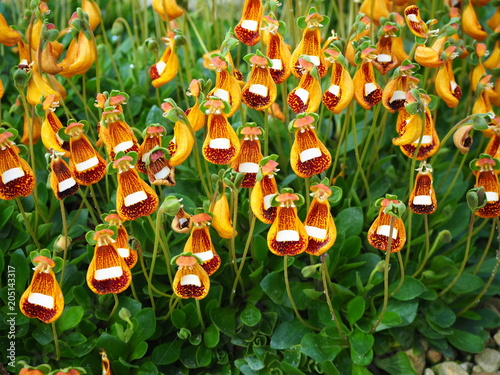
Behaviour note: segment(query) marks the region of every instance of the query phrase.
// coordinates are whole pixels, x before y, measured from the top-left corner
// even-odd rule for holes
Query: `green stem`
[[[19,209],[22,215],[23,219],[24,222],[38,250],[42,250],[39,242],[38,241],[35,233],[29,222],[27,217],[23,205],[22,207],[22,203],[19,198],[20,197],[16,197],[15,199],[17,203]]]
[[[404,284],[405,276],[405,267],[401,253],[402,252],[397,252],[398,261],[400,270],[400,281],[398,285],[395,289],[390,295],[390,297],[391,297],[397,293],[403,285]]]
[[[94,202],[94,205],[99,217],[102,217],[102,212],[101,212],[99,203],[97,199],[97,197],[94,190],[93,184],[89,186],[93,202]]]
[[[428,221],[428,215],[424,213],[425,240],[425,251],[423,260],[419,267],[412,276],[413,277],[417,277],[424,268],[429,257],[430,245],[430,237]]]
[[[150,216],[147,216],[148,221],[155,232],[154,245],[153,249],[152,260],[149,274],[147,278],[148,286],[148,295],[149,295],[153,310],[157,309],[156,308],[153,295],[152,294],[152,278],[154,271],[156,260],[159,244],[159,237],[160,239],[159,231],[161,223],[161,216],[159,212],[157,212],[156,220],[156,224],[154,224]]]
[[[453,287],[460,277],[465,269],[469,254],[472,236],[473,226],[474,226],[475,216],[476,216],[474,212],[472,212],[469,224],[468,234],[466,247],[463,261],[462,262],[461,266],[457,274],[450,284],[438,294],[440,295],[438,296],[442,296]]]
[[[95,226],[99,225],[99,221],[96,216],[94,210],[94,208],[87,199],[86,196],[87,191],[88,193],[89,187],[87,187],[86,191],[84,194],[81,190],[81,189],[78,191],[83,201],[87,207],[87,208]]]
[[[288,255],[284,255],[284,276],[287,295],[288,297],[293,310],[294,310],[296,316],[301,323],[305,326],[311,329],[316,331],[320,331],[320,329],[311,325],[303,319],[298,310],[292,295],[288,276]]]
[[[60,359],[60,349],[57,331],[55,322],[53,322],[51,323],[53,335],[55,348],[56,352],[56,361],[59,361]]]
[[[483,263],[491,245],[494,236],[495,230],[497,224],[497,220],[493,220],[492,222],[492,226],[488,240],[480,260],[479,261],[473,273],[475,275],[477,274]]]
[[[346,337],[341,327],[339,318],[336,313],[331,302],[331,299],[329,295],[329,285],[328,281],[329,279],[328,270],[325,262],[322,256],[321,261],[321,269],[323,284],[325,295],[332,319],[336,326],[340,336],[346,342]]]
[[[202,314],[200,306],[200,303],[198,299],[195,299],[196,306],[197,310],[198,317],[201,325],[202,332],[206,331],[205,330],[205,325]]]
[[[62,232],[64,240],[63,258],[63,262],[60,279],[60,284],[62,284],[64,280],[65,269],[66,265],[67,256],[69,245],[67,222],[66,218],[66,214],[64,206],[64,201],[60,199],[60,203],[62,222],[62,227],[63,231]]]
[[[115,313],[119,305],[119,301],[118,297],[116,293],[112,293],[114,298],[114,305],[112,310],[108,317],[108,320],[112,318],[112,317]]]
[[[233,266],[235,274],[238,274],[238,269],[236,257],[235,241],[238,213],[238,191],[235,189],[231,189],[231,209],[233,214],[232,223],[232,237],[230,241],[230,252],[231,262]]]

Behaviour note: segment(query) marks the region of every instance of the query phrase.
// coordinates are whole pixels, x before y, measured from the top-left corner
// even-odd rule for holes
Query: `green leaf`
[[[324,336],[320,334],[308,333],[302,339],[300,345],[300,351],[313,359],[318,362],[329,361],[333,361],[339,352],[343,349],[339,342],[329,337]]]
[[[171,317],[171,321],[174,326],[175,327],[179,329],[184,328],[186,325],[186,317],[185,313],[182,310],[176,309],[172,312]]]
[[[10,272],[12,269],[11,267],[14,267],[15,283],[15,287],[17,292],[21,294],[24,292],[27,280],[30,275],[29,261],[26,257],[21,249],[17,249],[12,255],[10,259],[10,266],[8,269]]]
[[[212,324],[205,330],[204,335],[203,341],[206,347],[211,348],[213,348],[217,346],[219,342],[220,338],[220,332],[215,325]]]
[[[121,357],[128,357],[128,345],[118,338],[107,333],[102,333],[100,337],[95,341],[95,347],[99,348],[103,348],[107,353],[110,360],[111,361],[115,360]]]
[[[151,358],[154,363],[158,365],[167,365],[175,362],[179,359],[183,342],[180,340],[175,340],[172,342],[161,344],[154,349]]]
[[[351,354],[353,351],[361,355],[368,353],[372,347],[374,343],[374,339],[373,335],[361,331],[356,329],[354,334],[349,337],[349,341],[351,349]]]
[[[329,375],[340,375],[340,373],[334,364],[330,361],[323,361],[321,364],[321,368],[324,374]]]
[[[196,351],[196,360],[199,366],[201,367],[205,367],[209,366],[212,360],[212,351],[208,348],[203,345],[198,346],[198,347]]]
[[[146,353],[148,348],[148,344],[147,343],[143,341],[136,345],[129,359],[131,361],[142,358]]]
[[[65,310],[61,316],[56,322],[56,329],[59,334],[69,329],[76,327],[80,322],[82,318],[84,313],[84,309],[80,306],[73,306]]]
[[[464,351],[471,353],[481,353],[484,349],[484,340],[479,336],[462,330],[454,329],[454,333],[452,335],[447,337],[449,342],[458,349]]]
[[[262,313],[261,312],[258,308],[251,304],[247,304],[244,310],[241,312],[240,317],[241,321],[247,326],[252,327],[258,324],[260,321],[262,317]]]
[[[417,314],[418,304],[418,300],[406,301],[400,301],[393,299],[391,299],[388,304],[386,314],[390,312],[394,315],[399,315],[402,323],[395,325],[391,325],[392,327],[397,326],[407,326],[413,322]],[[390,327],[386,320],[386,315],[384,318],[375,331],[380,331]]]
[[[155,123],[164,123],[163,112],[157,105],[153,105],[149,111],[146,118],[145,123],[147,125]]]
[[[384,358],[375,358],[375,364],[379,367],[387,372],[392,375],[399,375],[403,374],[408,375],[417,375],[417,374],[410,361],[406,353],[402,352],[399,352],[395,355],[390,357]]]
[[[421,281],[409,276],[405,276],[404,282],[400,289],[392,297],[401,301],[406,301],[411,300],[421,295],[426,289],[425,285]],[[399,280],[391,285],[390,292],[394,291],[398,286],[400,281]]]
[[[424,309],[425,313],[425,319],[429,322],[433,323],[440,327],[447,328],[451,327],[455,323],[456,317],[454,311],[451,309],[441,301],[433,301],[433,302],[426,304]]]
[[[356,322],[363,316],[365,309],[365,301],[363,297],[359,296],[357,296],[348,303],[347,308],[347,318],[350,324],[352,325]]]
[[[286,321],[280,324],[276,329],[272,335],[270,345],[271,349],[287,349],[300,343],[302,338],[310,330],[299,321],[295,319],[290,321]]]
[[[284,361],[283,360],[280,364],[281,370],[284,371],[285,374],[290,375],[305,375],[305,373],[299,370],[297,367],[290,364]]]
[[[6,207],[2,207],[0,214],[0,229],[2,229],[9,220],[11,217],[14,211],[14,207],[13,206],[10,206]]]
[[[40,345],[46,345],[51,342],[52,342],[54,338],[51,326],[49,325],[40,325],[33,330],[32,335],[35,339]]]
[[[234,336],[236,327],[235,322],[235,318],[236,310],[229,306],[222,308],[216,308],[211,310],[210,314],[212,321],[217,327],[220,331],[229,336]]]
[[[284,300],[285,293],[286,293],[284,280],[282,272],[271,272],[261,281],[260,286],[268,296],[275,304],[282,305]]]
[[[468,273],[463,273],[457,281],[450,290],[455,293],[460,294],[464,294],[473,292],[477,290],[483,286],[483,280],[479,277],[475,275]]]
[[[154,311],[150,308],[144,308],[139,311],[132,319],[134,326],[134,332],[130,339],[129,344],[133,347],[150,338],[154,333],[156,329],[156,319]]]

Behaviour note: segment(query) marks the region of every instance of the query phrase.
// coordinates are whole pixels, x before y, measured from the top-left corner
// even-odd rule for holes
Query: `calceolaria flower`
[[[240,149],[240,143],[235,131],[227,119],[227,113],[228,107],[226,102],[216,98],[204,102],[203,107],[205,107],[208,115],[207,127],[208,127],[207,135],[202,146],[202,152],[204,157],[208,162],[221,165],[230,163],[235,160],[239,153]]]
[[[21,151],[15,144],[12,139],[16,139],[17,131],[13,129],[6,130],[2,129],[0,131],[0,173],[1,177],[0,182],[0,199],[7,200],[11,200],[17,197],[27,197],[33,192],[35,185],[35,175],[29,164],[19,155]]]
[[[251,65],[251,70],[249,80],[242,89],[241,93],[243,102],[248,106],[256,110],[265,110],[271,106],[276,99],[277,94],[276,85],[271,75],[270,70],[272,64],[270,59],[257,50],[257,54],[250,54],[245,56],[245,60]]]
[[[457,83],[453,71],[453,60],[457,55],[455,52],[456,46],[450,46],[443,52],[446,56],[446,61],[444,65],[438,69],[436,76],[435,83],[436,92],[441,99],[446,103],[448,107],[453,108],[457,106],[462,96],[462,91],[460,87]]]
[[[320,183],[312,186],[310,188],[313,199],[309,208],[304,224],[308,237],[308,245],[305,251],[309,254],[318,256],[324,253],[334,245],[337,235],[337,230],[330,209],[330,205],[328,199],[332,194],[331,188],[324,184]]]
[[[361,51],[360,56],[362,61],[355,73],[353,78],[354,90],[354,99],[365,109],[370,109],[381,101],[383,92],[381,87],[376,83],[372,62],[376,56],[373,53],[376,49],[368,47]]]
[[[109,107],[102,114],[99,130],[99,135],[106,146],[107,152],[111,161],[114,161],[117,153],[119,152],[123,152],[127,153],[131,151],[138,152],[139,148],[138,142],[132,129],[125,121],[123,117],[123,113],[117,108],[113,109]]]
[[[146,128],[143,133],[143,143],[140,145],[138,155],[138,161],[136,167],[139,172],[146,174],[148,173],[147,169],[146,162],[152,150],[156,147],[161,147],[162,142],[162,138],[165,134],[165,128],[158,124],[152,124]]]
[[[153,8],[161,17],[163,21],[171,21],[177,18],[183,14],[182,8],[178,6],[176,0],[152,0],[151,4]]]
[[[262,135],[262,130],[253,123],[247,123],[246,127],[240,130],[241,135],[243,135],[240,146],[240,151],[238,156],[232,164],[235,171],[245,174],[240,187],[249,188],[255,186],[257,173],[259,169],[259,163],[263,157],[261,150],[261,145],[259,137]],[[252,124],[254,126],[247,126]]]
[[[483,133],[488,137],[491,137],[485,149],[484,154],[487,154],[494,158],[499,159],[500,157],[500,118],[494,117],[489,124],[489,129]],[[496,171],[497,175],[500,172]]]
[[[52,268],[55,267],[55,263],[52,259],[39,255],[32,260],[35,265],[33,278],[28,288],[21,297],[19,304],[21,312],[28,317],[32,318],[36,318],[47,324],[55,321],[60,317],[64,309],[64,297],[63,295]]]
[[[35,106],[41,102],[43,97],[46,97],[52,95],[55,97],[54,101],[59,101],[60,96],[58,92],[54,90],[48,82],[44,78],[40,73],[37,66],[33,65],[33,63],[28,65],[27,61],[23,60],[18,66],[31,74],[27,87],[26,99],[30,105]]]
[[[45,113],[44,119],[41,125],[41,141],[48,150],[52,149],[63,154],[64,157],[70,157],[70,146],[68,141],[65,141],[59,137],[58,132],[63,126],[59,118],[55,113],[56,109],[59,107],[59,103],[56,99],[56,95],[50,95],[45,98],[42,107]]]
[[[175,168],[171,164],[170,160],[167,158],[168,150],[164,148],[155,147],[148,156],[146,164],[147,164],[147,173],[149,181],[152,185],[156,185],[175,186],[176,183],[175,178]]]
[[[399,30],[397,26],[389,24],[387,24],[380,28],[379,39],[377,43],[375,52],[376,56],[372,62],[375,67],[381,74],[385,74],[394,68],[400,65],[402,61],[399,56],[403,55],[404,59],[409,58],[404,51],[402,41],[399,36]]]
[[[117,236],[115,240],[116,249],[118,253],[124,260],[129,269],[132,269],[135,265],[137,263],[138,257],[137,251],[129,246],[129,236],[122,219],[117,213],[113,213],[104,216],[104,220],[111,225],[117,227]]]
[[[216,80],[214,88],[208,93],[207,97],[215,96],[228,103],[230,108],[227,114],[227,117],[231,117],[239,108],[241,104],[241,88],[237,78],[233,75],[234,69],[229,60],[223,57],[219,54],[214,54],[211,59],[211,64],[215,67],[216,73]]]
[[[417,170],[417,175],[415,181],[414,187],[410,195],[408,206],[411,211],[417,214],[432,214],[437,208],[437,203],[435,191],[433,187],[433,179],[432,174],[433,170],[432,166],[424,161],[422,162]]]
[[[368,242],[374,247],[380,250],[387,251],[389,243],[389,236],[392,237],[390,252],[399,252],[403,247],[406,240],[406,234],[404,224],[401,217],[405,209],[405,205],[394,196],[386,195],[386,198],[379,199],[375,204],[380,207],[379,214],[368,230]]]
[[[305,199],[299,194],[295,194],[292,189],[284,188],[281,194],[273,196],[271,203],[277,207],[277,214],[275,219],[268,232],[267,239],[268,247],[273,254],[280,256],[286,255],[291,256],[299,254],[305,251],[308,246],[308,235],[304,226],[297,214],[297,205],[302,205]]]
[[[325,76],[327,72],[327,66],[322,52],[321,41],[321,28],[325,27],[329,22],[329,17],[319,14],[315,8],[310,8],[308,16],[298,18],[297,23],[301,29],[303,29],[302,39],[293,52],[291,56],[291,60],[292,72],[296,77],[300,78],[305,72],[298,60],[303,56],[307,56],[310,62],[317,68],[320,79]]]
[[[166,48],[161,57],[159,61],[152,66],[149,71],[150,76],[152,81],[152,85],[156,88],[160,87],[166,84],[176,77],[179,69],[179,59],[175,50],[175,35],[173,31],[169,31],[166,37],[162,39],[166,45]]]
[[[200,105],[201,104],[200,99],[205,98],[201,90],[200,80],[193,79],[189,86],[189,90],[186,94],[195,98],[195,102],[194,106],[186,110],[186,115],[193,130],[195,132],[199,130],[204,127],[207,121],[207,117],[205,113],[201,110]]]
[[[300,79],[298,86],[291,91],[288,95],[287,101],[290,108],[294,113],[311,112],[316,112],[321,102],[322,98],[321,85],[319,80],[317,67],[308,59],[311,57],[303,57],[298,59],[298,64],[303,71],[303,73]]]
[[[102,366],[102,375],[113,375],[113,371],[112,373],[110,362],[108,358],[107,354],[105,350],[101,348],[100,351]]]
[[[211,216],[205,213],[200,213],[191,217],[191,219],[193,226],[190,236],[187,241],[184,248],[185,253],[189,252],[193,254],[201,260],[201,265],[208,275],[209,276],[216,272],[220,266],[221,262],[221,258],[216,252],[212,242],[209,230],[210,222],[213,218]]]
[[[8,47],[12,47],[22,40],[22,35],[18,31],[11,28],[8,24],[3,15],[0,12],[0,43]]]
[[[167,102],[162,103],[162,109],[164,112],[163,116],[169,118],[173,121],[175,121],[174,130],[174,135],[168,146],[170,157],[169,164],[173,167],[180,165],[189,157],[193,148],[195,140],[194,138],[192,129],[190,129],[191,125],[185,113],[177,106],[173,100],[169,99]]]
[[[441,58],[441,53],[443,52],[445,43],[448,39],[447,35],[442,35],[437,38],[429,48],[423,44],[416,46],[414,58],[417,63],[422,66],[430,68],[437,68],[441,66],[445,63],[445,60]]]
[[[336,114],[339,114],[352,100],[354,93],[354,87],[352,79],[349,72],[346,67],[346,63],[345,59],[337,49],[332,48],[324,51],[326,58],[325,58],[332,66],[332,71],[330,84],[328,88],[324,93],[322,99],[323,103],[327,109]]]
[[[51,149],[50,154],[50,169],[51,171],[49,177],[50,185],[56,198],[61,200],[67,197],[74,195],[78,190],[80,186],[73,176],[70,168],[61,156],[63,156],[60,153]]]
[[[410,63],[403,65],[395,70],[394,74],[384,88],[382,98],[382,104],[388,111],[393,112],[403,110],[406,103],[406,96],[411,89],[417,88],[419,81],[420,80],[412,75],[414,70],[418,69],[418,66]]]
[[[98,182],[106,175],[106,162],[94,148],[84,133],[86,125],[83,121],[79,123],[74,122],[59,131],[59,135],[65,134],[70,137],[69,141],[70,145],[70,151],[71,155],[70,160],[70,169],[76,181],[81,185],[87,186]]]
[[[243,43],[250,46],[257,44],[260,40],[260,28],[263,12],[263,7],[262,0],[245,0],[242,17],[234,29],[235,36]]]
[[[435,31],[430,31],[429,26],[437,23],[437,20],[431,20],[426,23],[422,19],[420,15],[420,9],[415,5],[409,5],[404,11],[404,15],[407,25],[410,30],[416,37],[421,38],[426,40],[432,35],[436,33]]]
[[[188,233],[191,231],[192,225],[191,215],[187,213],[184,209],[182,204],[181,204],[179,209],[175,216],[174,217],[171,224],[172,230],[178,233]],[[178,200],[181,201],[181,199]]]
[[[277,168],[278,164],[275,160],[277,156],[273,158],[269,157],[264,159],[260,163],[261,167],[257,175],[256,182],[250,197],[250,206],[255,217],[265,224],[272,224],[276,217],[278,207],[272,206],[271,201],[274,196],[279,193],[275,177],[275,175],[279,170]]]
[[[173,289],[175,294],[179,297],[185,299],[194,298],[199,300],[205,298],[209,291],[210,287],[210,281],[207,273],[204,268],[200,265],[201,259],[196,255],[189,252],[185,252],[180,255],[172,259],[172,263],[174,263],[179,267],[175,276],[173,283]]]
[[[223,186],[216,199],[211,206],[210,211],[212,213],[213,217],[211,225],[216,230],[220,237],[227,239],[233,238],[238,234],[236,230],[233,226],[229,204],[225,191],[225,187]]]
[[[473,2],[469,1],[465,6],[462,12],[461,20],[462,22],[462,28],[465,33],[470,36],[477,41],[481,41],[485,40],[488,34],[480,23],[477,16],[476,12],[473,6]]]
[[[295,136],[294,142],[291,149],[290,159],[290,163],[293,170],[299,177],[308,178],[325,171],[330,167],[332,160],[330,152],[319,139],[315,131],[315,125],[318,120],[319,116],[313,113],[304,113],[297,116],[298,117],[289,124],[289,129],[294,132]]]
[[[484,187],[484,195],[483,199],[487,203],[483,206],[475,211],[476,215],[483,218],[495,218],[500,216],[500,198],[499,200],[500,188],[497,172],[500,168],[500,160],[492,158],[486,154],[481,154],[479,158],[471,161],[470,166],[476,175],[476,182],[475,187]]]
[[[120,151],[117,155],[116,160],[112,163],[112,167],[118,171],[117,176],[118,186],[116,196],[116,203],[117,213],[126,220],[134,220],[140,217],[150,215],[156,211],[159,201],[158,196],[152,188],[140,178],[138,173],[134,166],[137,161],[137,153],[131,152],[126,155]]]
[[[268,25],[263,28],[264,34],[263,42],[267,45],[266,55],[271,61],[270,73],[275,83],[279,84],[287,80],[291,73],[291,68],[290,64],[291,58],[291,53],[288,46],[283,39],[283,35],[286,31],[286,25],[281,21],[279,22],[274,18],[270,16],[263,16],[263,22]]]
[[[383,0],[364,0],[361,5],[359,9],[359,13],[363,13],[367,15],[371,19],[372,19],[375,25],[380,25],[380,19],[384,17],[384,19],[388,17],[390,12],[388,8],[387,1]]]
[[[86,277],[87,284],[92,291],[97,294],[120,293],[128,288],[132,280],[132,274],[123,257],[118,253],[116,245],[116,232],[111,229],[101,229],[98,225],[97,229],[93,235],[93,239],[96,243],[93,257],[89,265]]]

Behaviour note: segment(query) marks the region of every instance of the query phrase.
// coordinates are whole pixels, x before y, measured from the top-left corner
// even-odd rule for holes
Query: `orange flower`
[[[178,297],[185,299],[194,298],[199,300],[205,298],[209,291],[210,287],[210,281],[207,273],[203,267],[199,263],[200,259],[196,254],[184,253],[173,259],[173,260],[179,267],[173,282],[173,290]]]
[[[423,162],[417,170],[418,172],[415,180],[415,184],[410,196],[408,206],[411,211],[417,214],[432,214],[437,208],[437,203],[435,191],[433,188],[432,166]]]
[[[328,199],[332,193],[331,189],[327,186],[323,184],[312,185],[310,189],[313,199],[309,208],[305,222],[304,220],[305,229],[308,235],[308,245],[305,251],[309,254],[318,256],[323,254],[333,246],[337,236],[337,232],[333,217],[330,211],[330,205]]]
[[[445,63],[445,60],[441,58],[441,54],[443,50],[444,44],[449,38],[446,36],[439,36],[433,43],[431,47],[428,47],[424,45],[418,45],[416,48],[414,57],[416,62],[422,66],[432,68],[437,68],[441,66]]]
[[[191,231],[192,225],[191,215],[190,215],[184,211],[183,206],[184,205],[181,205],[179,210],[172,221],[172,225],[171,223],[172,230],[178,233],[188,233]]]
[[[473,91],[474,92],[478,90],[478,86],[482,77],[486,74],[486,70],[484,66],[482,61],[487,52],[487,48],[485,44],[481,43],[477,43],[475,46],[475,51],[477,55],[478,59],[478,63],[473,68],[471,71],[470,81],[470,85]]]
[[[367,48],[360,53],[363,60],[359,67],[356,71],[353,78],[354,90],[354,99],[365,109],[370,109],[381,101],[383,91],[380,86],[376,83],[372,62],[374,57],[372,53],[376,50],[371,48]]]
[[[382,17],[387,18],[390,12],[389,11],[386,0],[364,0],[359,9],[359,13],[363,13],[367,15],[371,19],[372,19],[375,25],[380,26],[380,20]]]
[[[205,159],[211,163],[220,165],[224,164],[228,164],[235,160],[239,153],[240,145],[237,135],[227,119],[227,114],[223,112],[226,108],[222,100],[216,99],[205,102],[204,105],[207,109],[208,115],[208,131],[202,147],[202,152]]]
[[[411,64],[401,66],[401,67],[396,70],[391,78],[384,88],[382,98],[382,103],[387,110],[394,112],[403,110],[406,103],[406,96],[411,89],[416,88],[420,80],[412,75],[415,65]]]
[[[300,28],[304,29],[301,41],[291,55],[291,61],[292,73],[299,79],[305,72],[302,65],[300,64],[299,59],[305,55],[309,58],[310,62],[317,68],[320,78],[324,77],[327,72],[327,68],[322,51],[321,42],[321,37],[320,33],[322,28],[329,22],[329,18],[318,13],[315,8],[310,8],[308,16],[299,18],[297,22]]]
[[[63,130],[65,134],[70,136],[70,150],[71,154],[70,161],[70,169],[76,181],[81,185],[87,186],[95,183],[101,180],[106,175],[106,164],[103,158],[96,151],[84,133],[84,123],[72,123]]]
[[[42,103],[43,97],[47,97],[54,94],[55,101],[59,101],[60,94],[54,90],[43,78],[38,71],[38,67],[31,65],[28,67],[27,62],[24,59],[19,65],[19,67],[27,67],[25,70],[31,71],[31,75],[32,74],[27,86],[27,92],[26,99],[30,105],[35,106],[40,103]]]
[[[456,55],[454,51],[457,47],[451,46],[446,49],[445,52],[449,57],[448,58],[443,66],[439,68],[436,76],[435,83],[436,92],[441,99],[444,100],[448,107],[453,108],[457,106],[462,96],[462,92],[461,88],[457,84],[453,71],[453,59]]]
[[[110,362],[107,356],[107,354],[105,350],[101,348],[100,351],[102,363],[102,375],[113,375],[111,368]]]
[[[146,174],[148,173],[147,169],[146,162],[153,148],[157,147],[161,147],[162,142],[162,138],[165,133],[165,128],[160,125],[149,125],[143,133],[143,143],[140,145],[138,155],[138,161],[136,167],[139,172]]]
[[[406,234],[403,221],[398,217],[392,216],[384,212],[391,204],[398,205],[400,201],[393,199],[389,199],[385,198],[380,202],[381,206],[379,213],[377,217],[368,230],[368,242],[374,247],[380,250],[387,251],[388,249],[388,244],[389,236],[392,236],[392,240],[390,252],[399,252],[403,247],[406,240]],[[394,217],[394,225],[391,232],[390,224],[392,220]]]
[[[184,248],[184,253],[190,252],[202,261],[201,265],[208,275],[209,276],[216,272],[220,266],[221,262],[220,256],[216,252],[212,242],[209,230],[210,221],[212,220],[211,216],[205,213],[201,213],[190,217],[194,225],[191,232],[190,236],[187,241]]]
[[[240,187],[249,188],[255,186],[257,173],[259,169],[259,163],[263,157],[259,137],[262,133],[261,128],[254,126],[246,126],[241,131],[241,133],[244,137],[241,142],[239,155],[232,164],[235,171],[246,174],[245,175]]]
[[[147,173],[149,181],[152,185],[156,185],[175,186],[175,168],[171,165],[171,161],[166,158],[167,150],[162,148],[155,147],[149,155],[147,159]]]
[[[36,114],[32,119],[28,113],[23,114],[23,134],[21,139],[21,143],[25,145],[30,145],[30,140],[29,129],[32,128],[32,135],[31,142],[36,145],[41,136],[41,125],[42,121]]]
[[[291,256],[299,254],[305,251],[308,246],[308,235],[303,223],[298,219],[296,204],[303,204],[303,199],[299,194],[294,194],[292,189],[283,189],[282,193],[272,198],[273,205],[277,205],[277,215],[268,232],[267,239],[268,247],[273,254],[280,256],[286,255]]]
[[[92,291],[97,294],[120,293],[128,288],[132,280],[132,274],[125,261],[119,254],[116,247],[115,240],[111,237],[116,234],[111,229],[100,229],[95,232],[93,239],[97,242],[95,246],[94,255],[89,265],[86,277],[87,284]]]
[[[365,24],[365,28],[358,34],[356,29],[352,29],[351,32],[355,36],[352,40],[347,42],[345,55],[349,62],[353,66],[357,66],[355,59],[356,52],[353,43],[357,42],[363,37],[370,35],[370,27],[371,21],[369,17],[359,15],[359,23]]]
[[[4,85],[2,80],[0,77],[0,101],[4,95],[5,91]]]
[[[262,0],[245,0],[242,17],[239,22],[234,29],[234,33],[237,38],[243,43],[247,45],[252,46],[258,43],[260,39],[260,23],[262,18],[263,10]]]
[[[88,38],[83,31],[78,34],[78,37],[72,40],[69,46],[65,57],[58,65],[63,68],[59,74],[64,77],[70,78],[77,74],[81,75],[87,72],[94,63],[96,59],[96,47],[94,42]]]
[[[271,60],[263,55],[258,49],[256,54],[252,54],[245,56],[245,60],[251,65],[251,71],[249,79],[243,88],[241,93],[244,103],[251,108],[258,110],[265,110],[271,106],[276,99],[277,94],[276,85],[270,73]]]
[[[500,27],[500,6],[497,6],[496,10],[495,11],[491,17],[487,22],[488,27],[491,29],[496,31],[496,29],[499,25]]]
[[[495,218],[500,216],[500,201],[499,197],[500,191],[500,187],[497,173],[494,171],[499,169],[498,160],[492,159],[489,155],[481,154],[480,159],[474,159],[471,163],[471,167],[476,175],[476,182],[475,187],[484,187],[485,200],[487,201],[486,205],[475,212],[476,215],[483,218]]]
[[[82,0],[82,10],[88,14],[90,26],[92,30],[95,30],[101,21],[101,11],[99,6],[96,2],[88,0]]]
[[[290,130],[295,132],[295,139],[291,149],[290,162],[292,169],[299,177],[308,178],[325,171],[330,167],[332,161],[330,153],[324,145],[318,138],[313,127],[319,118],[316,114],[304,114],[299,115],[291,124]]]
[[[175,19],[179,17],[183,14],[183,10],[177,4],[176,0],[153,0],[152,5],[153,9],[160,15],[163,21],[170,21]]]
[[[483,133],[487,136],[491,138],[490,139],[485,149],[484,154],[490,155],[494,158],[500,158],[500,119],[495,117],[489,125],[489,131]],[[497,175],[500,172],[496,171]]]
[[[488,35],[488,34],[479,22],[477,15],[472,4],[472,2],[468,2],[463,9],[461,18],[462,22],[462,28],[465,33],[478,41],[484,41]]]
[[[250,206],[255,217],[265,224],[271,224],[275,220],[278,208],[271,205],[271,200],[278,192],[276,180],[274,176],[280,170],[277,169],[278,163],[274,160],[264,160],[260,162],[262,166],[260,171],[257,175],[257,180],[250,197]]]
[[[212,223],[212,227],[218,232],[219,236],[223,238],[228,239],[235,237],[238,233],[233,227],[229,205],[227,197],[225,193],[225,188],[223,188],[215,202],[211,206],[210,211],[213,215]]]
[[[437,33],[434,31],[430,31],[428,26],[437,23],[435,19],[430,22],[424,22],[421,17],[419,8],[415,5],[410,5],[404,10],[404,14],[407,26],[413,34],[417,37],[427,40],[431,35]]]
[[[152,81],[152,85],[156,88],[160,87],[166,84],[175,78],[179,69],[179,60],[177,55],[175,51],[175,41],[174,37],[175,35],[172,31],[168,31],[167,37],[161,39],[166,43],[166,48],[161,57],[159,61],[152,66],[149,71],[150,76]]]
[[[7,23],[7,22],[2,14],[0,12],[0,43],[8,47],[11,47],[17,44],[22,39],[22,35],[17,31],[11,28]]]
[[[498,95],[493,89],[491,82],[490,84],[491,75],[485,75],[479,82],[477,89],[478,92],[476,96],[476,99],[473,105],[472,112],[473,114],[484,113],[494,113],[490,99],[497,99]]]
[[[291,73],[292,73],[290,64],[291,58],[290,46],[286,44],[280,31],[286,32],[284,24],[269,16],[265,16],[263,19],[267,26],[263,28],[264,32],[264,41],[267,47],[266,51],[266,55],[271,61],[270,73],[275,83],[279,84],[287,80]]]
[[[138,259],[138,255],[136,250],[131,248],[128,243],[129,236],[122,219],[117,213],[113,213],[106,216],[104,220],[111,225],[116,226],[118,229],[116,240],[114,240],[115,245],[118,253],[124,260],[129,269],[132,269],[136,264]]]
[[[51,150],[50,156],[51,160],[50,165],[51,172],[49,178],[50,184],[56,198],[61,200],[67,197],[74,195],[78,190],[80,186],[73,176],[71,172],[70,168],[58,152]]]
[[[322,101],[326,108],[336,114],[339,114],[352,100],[354,93],[354,87],[353,82],[348,70],[346,68],[346,63],[345,59],[337,49],[329,49],[325,51],[327,61],[332,64],[332,74],[329,88],[323,93]]]
[[[168,147],[170,154],[169,164],[173,167],[180,165],[190,156],[195,141],[192,130],[188,127],[192,126],[186,120],[187,115],[178,107],[174,108],[171,103],[167,102],[162,103],[162,108],[164,112],[163,116],[167,118],[170,111],[176,111],[176,115],[177,121],[175,121],[174,132],[174,136],[170,142]]]
[[[117,153],[121,151],[127,153],[131,151],[138,152],[139,148],[138,142],[132,129],[124,120],[122,112],[116,108],[115,109],[103,112],[100,123],[99,132],[100,137],[106,146],[107,152],[111,161],[114,161]]]
[[[207,115],[201,111],[200,106],[200,95],[202,95],[200,84],[200,80],[193,79],[189,86],[189,90],[186,95],[195,97],[195,105],[187,110],[186,111],[186,115],[189,121],[194,132],[199,130],[204,127],[207,121]]]
[[[400,60],[395,52],[399,49],[399,55],[405,55],[406,59],[408,57],[404,51],[401,39],[398,35],[400,30],[396,26],[390,25],[386,25],[381,28],[382,33],[379,34],[379,39],[377,43],[375,52],[376,56],[372,61],[373,64],[378,71],[382,74],[386,74],[392,69],[400,65],[403,60]],[[400,43],[396,42],[397,39]]]
[[[298,86],[291,91],[288,95],[287,102],[292,111],[296,113],[311,112],[316,112],[322,100],[321,85],[318,78],[317,67],[311,62],[303,58],[300,58],[298,63],[302,68],[304,72],[301,77]]]
[[[230,61],[225,59],[220,55],[214,55],[211,60],[216,69],[216,80],[215,87],[208,93],[207,97],[215,96],[229,103],[230,109],[226,116],[231,117],[239,108],[241,104],[241,88],[236,77],[229,71],[232,67],[229,62]]]
[[[32,260],[35,265],[33,278],[28,288],[21,297],[19,305],[22,313],[30,318],[36,318],[47,324],[55,321],[60,317],[64,309],[64,297],[63,295],[52,268],[55,267],[55,262],[51,259],[44,256],[37,256]]]
[[[25,367],[26,368],[21,369],[19,373],[19,375],[45,375],[43,372],[37,369],[30,367],[29,368]]]
[[[19,156],[20,150],[11,139],[17,137],[17,131],[11,129],[7,130],[0,131],[0,173],[1,177],[0,182],[0,199],[7,200],[11,200],[19,196],[26,197],[32,193],[35,185],[35,175],[29,164]]]
[[[157,195],[151,187],[140,178],[137,171],[134,167],[137,160],[137,153],[130,153],[124,156],[120,153],[117,158],[113,163],[113,168],[118,170],[117,178],[118,184],[116,196],[116,202],[117,212],[123,219],[131,221],[143,216],[148,216],[155,212],[158,206],[159,200]]]

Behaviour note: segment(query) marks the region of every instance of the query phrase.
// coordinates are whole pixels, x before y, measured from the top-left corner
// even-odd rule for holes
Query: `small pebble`
[[[438,375],[468,375],[468,372],[458,365],[457,363],[453,362],[444,362],[435,366],[434,369],[437,374]]]
[[[427,360],[433,364],[439,363],[442,359],[443,358],[442,354],[438,351],[431,349],[427,352]]]
[[[498,347],[499,346],[500,348],[500,330],[498,330],[496,334],[493,337]]]
[[[476,364],[480,366],[485,372],[493,372],[497,371],[500,367],[500,352],[496,350],[490,348],[486,348],[482,353],[475,355],[475,360]]]

